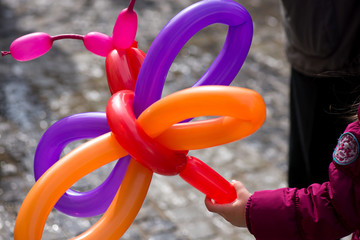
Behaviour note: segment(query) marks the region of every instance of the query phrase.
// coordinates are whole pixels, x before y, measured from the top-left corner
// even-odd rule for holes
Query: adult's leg
[[[305,187],[308,185],[310,178],[310,169],[308,156],[309,148],[309,141],[311,138],[311,134],[313,126],[313,122],[317,95],[317,91],[316,86],[312,78],[303,75],[292,69],[290,81],[290,128],[289,161],[288,177],[289,187],[296,187],[300,188]]]

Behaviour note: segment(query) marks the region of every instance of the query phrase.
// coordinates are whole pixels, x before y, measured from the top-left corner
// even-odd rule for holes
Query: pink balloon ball
[[[95,54],[100,56],[105,57],[109,54],[108,53],[114,49],[113,39],[109,36],[105,34],[97,32],[90,32],[84,36],[84,44],[87,49],[91,52]]]
[[[34,33],[28,34],[18,38],[11,43],[10,50],[11,54],[13,58],[19,61],[28,61],[39,57],[47,52],[51,49],[53,41],[50,35],[46,33],[40,32],[36,32]]]
[[[137,14],[132,10],[125,9],[120,12],[120,13],[118,17],[114,26],[113,33],[113,38],[114,44],[117,49],[126,49],[130,47],[134,41],[135,39],[137,28]]]

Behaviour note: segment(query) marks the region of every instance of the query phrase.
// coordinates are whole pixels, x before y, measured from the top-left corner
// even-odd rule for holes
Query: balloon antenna
[[[73,34],[62,34],[60,35],[59,35],[51,37],[52,41],[55,41],[63,39],[69,39],[84,40],[84,36],[83,35]]]

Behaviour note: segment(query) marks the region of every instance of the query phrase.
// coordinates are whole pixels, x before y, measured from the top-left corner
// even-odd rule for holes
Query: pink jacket
[[[329,167],[329,182],[321,184],[312,184],[307,189],[285,188],[274,190],[268,190],[255,192],[250,198],[247,203],[246,210],[246,216],[247,226],[250,232],[259,240],[325,240],[338,239],[353,233],[352,240],[360,240],[360,156],[359,158],[360,122],[354,122],[347,127],[344,133],[339,139],[338,144],[333,155],[333,160]]]

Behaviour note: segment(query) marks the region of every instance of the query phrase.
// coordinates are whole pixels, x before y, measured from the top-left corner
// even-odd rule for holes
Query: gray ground
[[[10,57],[0,58],[0,239],[12,239],[15,220],[19,208],[28,191],[34,183],[32,166],[35,149],[41,136],[47,128],[57,120],[72,114],[91,111],[103,111],[110,96],[107,87],[104,65],[104,59],[87,52],[80,41],[65,40],[56,42],[50,52],[38,59],[23,63],[17,62]],[[250,137],[227,145],[196,151],[189,153],[207,163],[228,180],[235,179],[243,181],[250,191],[279,188],[286,186],[288,122],[288,73],[289,67],[284,56],[282,40],[283,36],[277,0],[254,0],[250,1],[238,1],[247,8],[254,20],[254,37],[250,52],[233,85],[254,89],[262,95],[267,105],[267,119],[262,128]],[[219,217],[208,212],[203,204],[204,196],[180,178],[155,175],[144,204],[133,224],[122,239],[181,240],[208,239],[254,239],[246,230],[233,227]],[[120,10],[126,7],[128,1],[122,0],[76,0],[49,1],[43,0],[0,0],[0,50],[7,50],[14,39],[27,33],[39,31],[55,35],[66,33],[85,34],[92,31],[98,31],[111,35],[113,24]],[[196,35],[184,48],[173,64],[167,78],[164,95],[191,86],[205,71],[221,49],[227,29],[222,24],[207,28]],[[135,6],[139,19],[139,26],[137,36],[139,48],[146,52],[154,38],[165,24],[178,12],[196,0],[138,0]],[[54,210],[48,218],[43,237],[45,239],[67,239],[77,235],[91,226],[99,218],[80,219],[69,217]],[[77,189],[87,189],[95,187],[104,180],[113,165],[105,166],[76,183]]]

